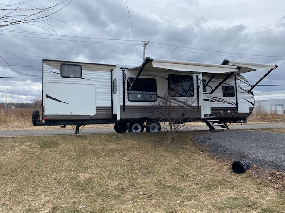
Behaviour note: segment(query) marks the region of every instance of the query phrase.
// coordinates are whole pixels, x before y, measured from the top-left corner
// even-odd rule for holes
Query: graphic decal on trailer
[[[47,94],[46,93],[46,98],[56,101],[61,103],[68,104],[69,104],[69,103],[62,101]]]

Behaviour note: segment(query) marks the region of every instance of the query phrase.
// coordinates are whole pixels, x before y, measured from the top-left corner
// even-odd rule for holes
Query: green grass
[[[132,134],[109,134],[31,137],[7,138],[0,138],[0,205],[0,212],[50,212],[54,213],[65,212],[166,212],[283,212],[285,204],[285,198],[283,194],[261,179],[252,177],[249,172],[242,175],[233,174],[228,164],[220,162],[198,148],[193,142],[191,133],[182,132],[177,135],[175,143],[169,143],[167,132],[156,134],[152,133]]]

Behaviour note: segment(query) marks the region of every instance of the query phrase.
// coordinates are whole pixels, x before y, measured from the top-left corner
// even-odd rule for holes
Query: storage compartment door
[[[240,101],[238,104],[238,112],[241,113],[249,113],[249,106],[248,102],[241,100]]]
[[[92,116],[96,114],[96,85],[87,85],[71,83],[44,83],[44,95],[43,93],[45,115],[88,115]]]

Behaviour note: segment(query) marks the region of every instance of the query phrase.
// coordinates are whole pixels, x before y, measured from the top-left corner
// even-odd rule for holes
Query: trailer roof
[[[57,69],[60,69],[60,65],[63,63],[70,64],[76,64],[81,65],[83,70],[98,71],[110,71],[111,69],[115,69],[115,67],[117,66],[108,64],[90,63],[78,62],[68,61],[54,60],[44,59],[41,61],[46,64]]]
[[[244,73],[248,72],[255,71],[258,69],[269,69],[267,70],[276,69],[277,65],[255,64],[251,63],[233,62],[226,60],[227,63],[225,65],[205,64],[200,63],[184,62],[175,61],[163,60],[153,59],[145,66],[144,70],[151,71],[155,71],[163,69],[164,70],[172,70],[185,72],[204,73],[215,73],[219,74],[236,73]],[[137,66],[139,67],[134,67],[130,69],[135,70],[139,70],[141,66]]]

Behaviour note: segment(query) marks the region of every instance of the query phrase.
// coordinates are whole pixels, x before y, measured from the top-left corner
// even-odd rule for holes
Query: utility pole
[[[149,41],[143,41],[143,48],[144,46],[143,51],[143,63],[145,59],[145,55],[146,47],[149,43]]]

